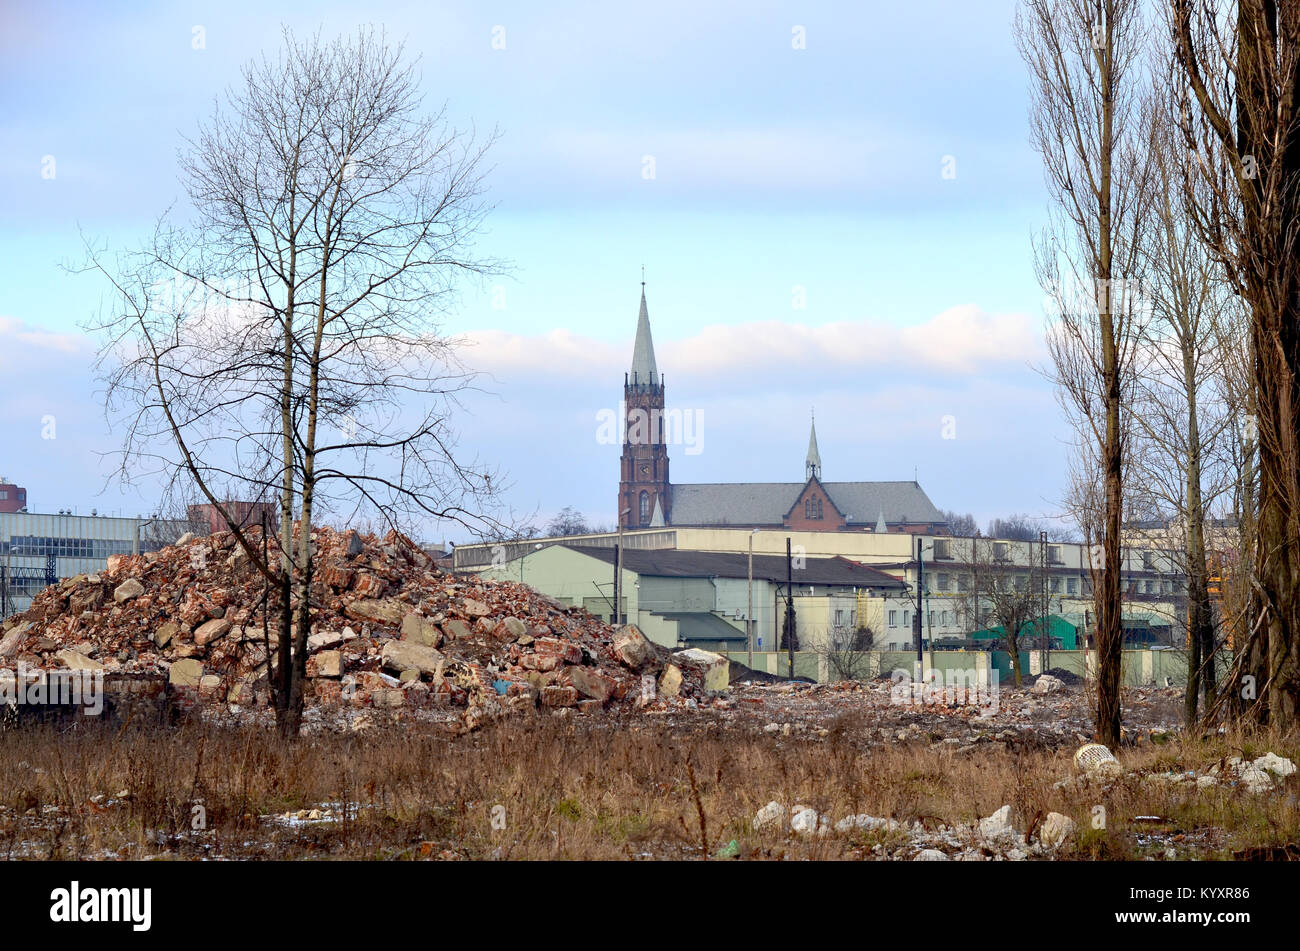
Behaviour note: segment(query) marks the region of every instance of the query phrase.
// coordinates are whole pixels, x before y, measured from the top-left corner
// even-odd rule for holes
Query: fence
[[[1182,687],[1186,684],[1187,656],[1180,650],[1123,650],[1121,657],[1121,682],[1128,687],[1148,685]],[[1013,682],[1010,654],[1005,651],[938,651],[924,653],[925,680],[933,670],[942,681],[948,671],[974,672],[981,682],[997,682],[1004,686]],[[870,651],[859,654],[858,679],[888,677],[896,670],[913,672],[916,662],[915,652]],[[1090,679],[1095,677],[1097,660],[1096,651],[1052,650],[1046,658],[1049,668]],[[795,652],[794,676],[824,682],[839,679],[829,658],[818,652]],[[753,669],[785,677],[788,671],[788,658],[786,652],[754,652]],[[1044,658],[1041,650],[1020,651],[1021,672],[1024,677],[1040,674]],[[727,653],[729,660],[742,664],[747,662],[747,652]],[[1219,657],[1220,680],[1232,659],[1226,653]]]

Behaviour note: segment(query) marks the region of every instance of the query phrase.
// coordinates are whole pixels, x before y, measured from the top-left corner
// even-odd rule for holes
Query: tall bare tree
[[[1119,743],[1121,722],[1120,675],[1122,636],[1120,576],[1126,422],[1125,403],[1131,386],[1136,327],[1142,316],[1136,291],[1140,274],[1139,244],[1149,193],[1141,110],[1143,25],[1140,0],[1023,0],[1015,21],[1017,41],[1031,75],[1030,136],[1043,161],[1048,191],[1053,201],[1051,226],[1036,244],[1036,264],[1040,282],[1055,300],[1058,312],[1047,333],[1060,401],[1087,441],[1103,485],[1104,508],[1100,530],[1101,558],[1094,592],[1097,613],[1098,685],[1097,732],[1102,743]]]
[[[1188,154],[1176,136],[1178,131],[1167,95],[1152,96],[1149,156],[1155,173],[1151,221],[1144,240],[1144,294],[1152,312],[1142,328],[1133,408],[1135,443],[1131,458],[1133,495],[1146,497],[1161,518],[1168,553],[1187,580],[1187,615],[1188,676],[1185,693],[1185,719],[1190,729],[1196,722],[1200,695],[1209,709],[1216,689],[1217,638],[1209,588],[1207,514],[1231,486],[1230,441],[1233,427],[1223,389],[1225,363],[1221,329],[1231,328],[1238,305],[1219,268],[1192,230],[1185,207]]]
[[[176,467],[223,515],[253,564],[275,584],[281,607],[273,694],[280,728],[288,736],[299,731],[314,594],[312,524],[334,508],[367,509],[397,527],[417,518],[452,519],[477,528],[493,488],[491,472],[458,458],[450,417],[470,377],[455,360],[454,341],[439,333],[440,318],[454,300],[460,276],[488,273],[494,263],[473,257],[469,247],[486,211],[481,196],[485,144],[424,112],[414,66],[382,35],[366,28],[349,39],[299,41],[286,31],[280,56],[252,62],[180,158],[194,217],[180,226],[158,228],[152,246],[121,268],[91,261],[114,281],[120,305],[103,325],[110,399],[132,409],[123,465],[148,457]],[[267,554],[221,505],[233,486],[251,498],[278,497],[282,516],[277,553]]]
[[[1237,685],[1253,716],[1285,727],[1295,724],[1300,713],[1300,253],[1300,100],[1300,11],[1296,4],[1262,0],[1170,0],[1169,19],[1182,93],[1181,123],[1184,147],[1196,153],[1187,190],[1192,222],[1250,310],[1255,472],[1253,604],[1249,640],[1238,648]]]

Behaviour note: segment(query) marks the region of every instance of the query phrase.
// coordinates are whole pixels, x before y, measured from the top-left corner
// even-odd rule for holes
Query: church
[[[624,379],[625,434],[622,452],[618,500],[619,524],[626,529],[654,527],[742,528],[930,534],[946,533],[947,521],[916,481],[824,481],[814,421],[811,425],[803,482],[671,483],[664,427],[665,383],[657,367],[643,281],[631,366]]]

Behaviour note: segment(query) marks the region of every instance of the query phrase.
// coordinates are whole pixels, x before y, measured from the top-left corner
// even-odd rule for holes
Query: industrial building
[[[104,568],[109,555],[139,553],[158,549],[173,542],[190,527],[184,520],[81,515],[66,513],[46,514],[19,512],[0,512],[0,618],[26,610],[36,593],[48,585],[77,575],[94,573]]]

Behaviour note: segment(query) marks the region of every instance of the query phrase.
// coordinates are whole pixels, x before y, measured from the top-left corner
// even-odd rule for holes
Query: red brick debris
[[[708,698],[703,679],[709,656],[696,650],[679,657],[648,641],[634,625],[615,629],[578,607],[570,607],[516,582],[482,580],[439,570],[427,554],[395,530],[381,537],[320,527],[311,533],[316,553],[306,693],[308,704],[401,709],[460,708],[458,722],[467,730],[513,709],[572,708],[588,712],[619,708],[662,709],[696,706]],[[0,630],[0,670],[15,667],[103,671],[106,681],[150,675],[168,680],[169,690],[200,704],[256,707],[269,705],[268,654],[263,627],[263,579],[229,531],[202,537],[185,536],[174,546],[140,555],[113,555],[102,573],[68,579],[39,593],[28,611],[7,619]],[[269,618],[271,670],[276,666],[276,607]],[[269,539],[271,559],[279,557],[275,539]],[[249,534],[261,546],[259,526]]]

